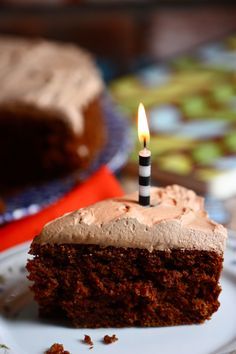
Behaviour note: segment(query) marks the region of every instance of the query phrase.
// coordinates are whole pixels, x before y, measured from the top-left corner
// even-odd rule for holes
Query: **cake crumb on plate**
[[[47,354],[70,354],[70,352],[65,350],[64,349],[63,345],[61,344],[55,343],[44,353]]]
[[[84,336],[83,343],[87,344],[91,347],[88,349],[93,349],[93,342],[90,336],[85,334]]]
[[[118,341],[118,339],[115,334],[111,335],[113,336],[105,335],[103,339],[104,344],[111,344],[117,341]]]
[[[93,342],[90,336],[85,334],[84,337],[83,343],[84,341],[84,343],[89,345],[92,346],[93,346]]]

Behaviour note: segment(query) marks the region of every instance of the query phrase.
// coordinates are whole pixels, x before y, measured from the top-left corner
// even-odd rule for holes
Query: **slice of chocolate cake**
[[[164,326],[201,323],[210,318],[219,306],[218,296],[221,290],[218,282],[222,268],[223,254],[227,235],[224,227],[210,220],[204,210],[203,200],[192,191],[176,185],[163,188],[151,188],[151,207],[147,208],[141,206],[137,203],[138,197],[137,193],[114,199],[103,201],[91,206],[65,215],[47,224],[41,233],[33,241],[30,252],[35,257],[28,262],[29,279],[33,282],[32,289],[42,315],[53,316],[59,313],[68,318],[78,327]]]
[[[101,96],[104,88],[102,79],[91,56],[85,51],[71,44],[62,44],[40,40],[30,40],[4,37],[0,37],[0,161],[2,168],[0,176],[0,189],[17,186],[61,176],[67,173],[80,169],[86,168],[101,150],[105,143],[106,132],[101,105]]]

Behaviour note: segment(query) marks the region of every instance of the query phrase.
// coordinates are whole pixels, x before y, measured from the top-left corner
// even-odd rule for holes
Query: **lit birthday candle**
[[[139,153],[139,204],[143,206],[150,206],[150,194],[151,172],[151,151],[147,147],[150,137],[147,119],[144,107],[140,102],[138,110],[138,135],[140,143],[143,144],[143,149]]]

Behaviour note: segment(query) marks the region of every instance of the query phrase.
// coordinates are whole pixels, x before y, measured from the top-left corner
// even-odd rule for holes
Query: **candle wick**
[[[143,141],[144,145],[144,149],[145,149],[147,145],[146,141],[146,137],[144,137],[144,143]]]

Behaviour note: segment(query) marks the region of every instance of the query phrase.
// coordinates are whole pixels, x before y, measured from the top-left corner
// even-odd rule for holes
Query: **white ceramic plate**
[[[211,320],[202,325],[183,326],[159,328],[137,328],[115,329],[74,329],[60,323],[53,323],[40,320],[37,315],[37,306],[32,299],[28,289],[28,284],[26,277],[25,265],[28,257],[27,252],[30,244],[23,244],[4,253],[0,256],[0,343],[7,345],[10,349],[0,349],[0,354],[42,354],[55,342],[64,344],[64,348],[73,354],[84,353],[89,353],[89,347],[81,342],[85,333],[90,335],[95,343],[92,352],[99,354],[145,354],[219,354],[228,353],[236,348],[236,239],[231,232],[225,256],[224,272],[221,279],[222,291],[220,297],[221,307]],[[115,343],[107,346],[102,343],[102,339],[105,334],[115,334],[120,339]],[[4,315],[8,311],[8,316]]]

